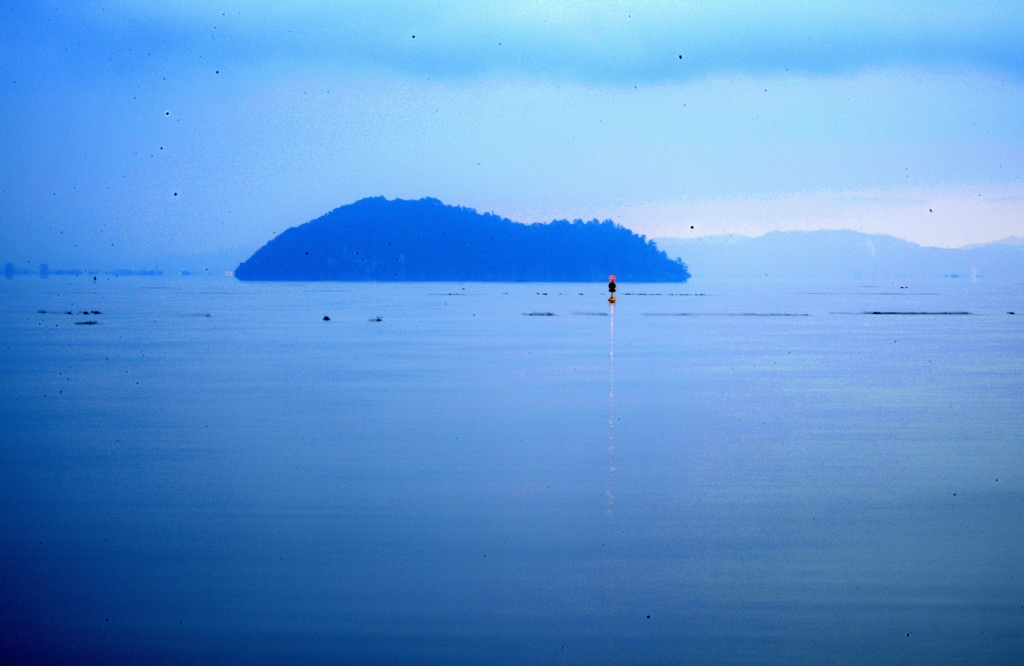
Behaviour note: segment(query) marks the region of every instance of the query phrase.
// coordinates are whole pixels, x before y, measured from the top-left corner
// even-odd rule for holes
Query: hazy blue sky
[[[703,3],[221,2],[51,2],[5,3],[0,10],[0,261],[85,265],[261,245],[274,233],[366,196],[433,197],[526,221],[609,216],[648,236],[759,233],[775,229],[855,228],[947,247],[1024,233],[1024,3],[926,2],[888,3]]]

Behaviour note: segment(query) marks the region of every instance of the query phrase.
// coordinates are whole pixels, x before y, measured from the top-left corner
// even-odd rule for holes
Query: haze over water
[[[241,283],[228,279],[122,278],[93,282],[84,277],[0,282],[0,372],[6,384],[0,406],[0,652],[7,663],[182,663],[891,664],[1018,663],[1024,648],[1024,466],[1019,452],[1024,433],[1023,297],[1018,286],[965,283],[845,285],[620,285],[614,313],[601,285],[466,283]],[[864,312],[971,312],[966,315],[873,315]]]

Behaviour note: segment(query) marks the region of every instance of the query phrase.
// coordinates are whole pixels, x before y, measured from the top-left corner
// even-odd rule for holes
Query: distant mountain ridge
[[[1017,246],[1024,245],[1024,237],[1014,236],[1009,236],[999,240],[987,243],[978,243],[966,245],[959,249],[969,249],[999,245],[1010,245]]]
[[[610,273],[627,282],[684,282],[691,276],[681,260],[672,260],[652,242],[610,221],[556,221],[545,224],[520,224],[493,214],[481,214],[472,209],[446,205],[435,199],[406,200],[378,197],[359,200],[278,235],[239,265],[234,274],[239,280],[311,281],[605,281]]]
[[[847,230],[772,232],[759,237],[729,236],[709,236],[692,239],[664,238],[654,239],[658,246],[672,256],[683,256],[698,279],[713,281],[833,281],[961,279],[999,281],[1024,281],[1024,248],[1012,237],[999,242],[954,249],[926,247],[888,235],[868,234]]]

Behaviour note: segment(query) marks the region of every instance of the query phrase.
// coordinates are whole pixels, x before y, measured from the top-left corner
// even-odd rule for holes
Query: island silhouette
[[[240,264],[233,274],[240,280],[267,281],[524,281],[575,282],[606,281],[610,273],[623,282],[685,282],[691,275],[680,259],[671,259],[652,242],[611,221],[556,220],[550,223],[521,224],[491,213],[482,214],[470,208],[447,205],[436,199],[402,200],[374,196],[336,209],[321,217],[281,233]]]

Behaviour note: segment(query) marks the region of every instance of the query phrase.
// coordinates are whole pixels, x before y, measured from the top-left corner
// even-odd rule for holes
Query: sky
[[[70,4],[45,0],[0,5],[0,263],[138,267],[156,257],[234,250],[245,255],[285,229],[364,197],[432,198],[525,222],[608,217],[650,237],[689,237],[729,233],[759,235],[773,230],[852,229],[948,248],[1024,234],[1024,2],[789,2],[326,2],[80,0]]]

